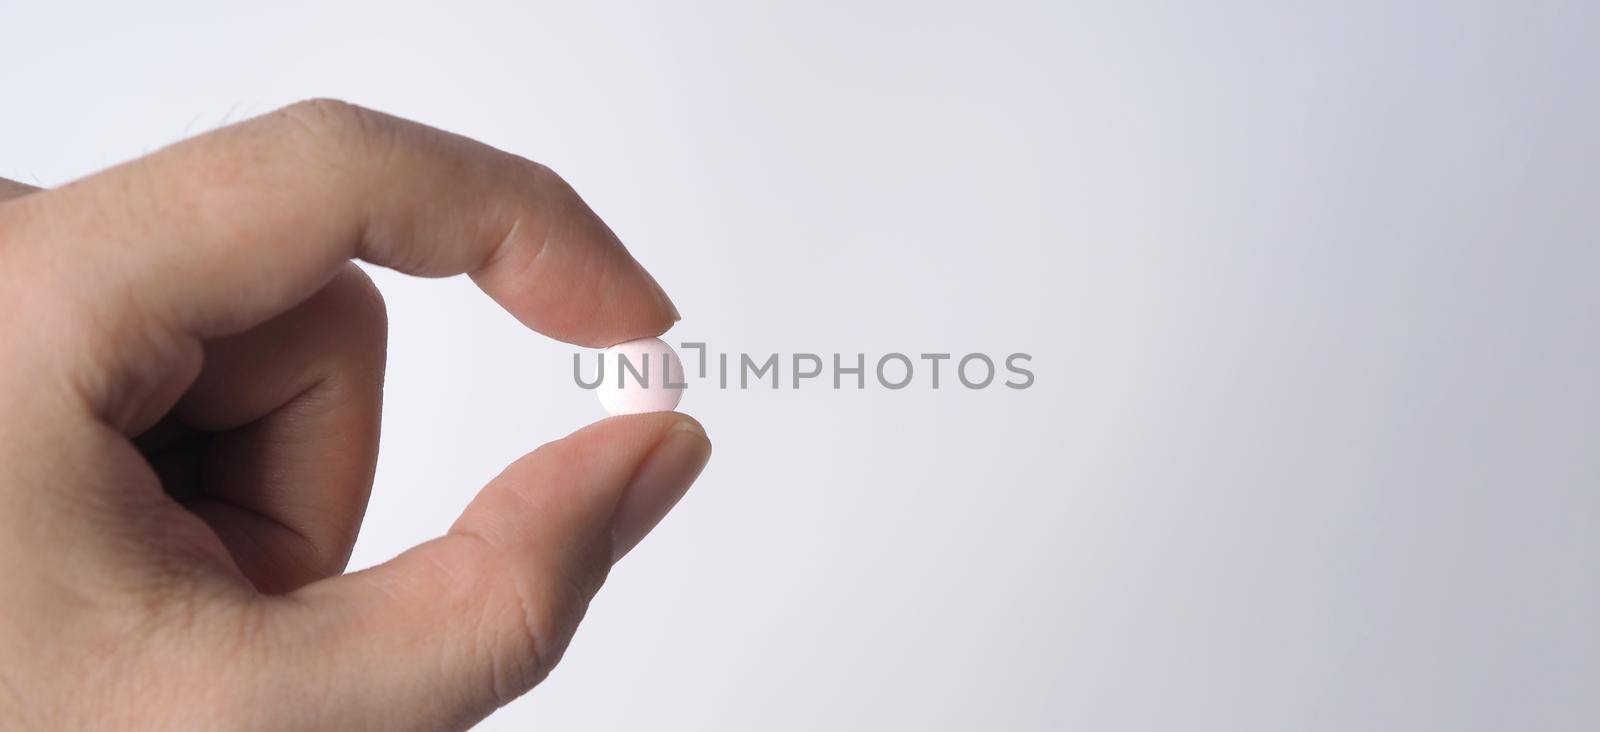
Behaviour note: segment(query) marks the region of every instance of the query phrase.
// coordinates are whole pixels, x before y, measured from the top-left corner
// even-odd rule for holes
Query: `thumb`
[[[533,687],[554,667],[612,563],[633,547],[682,496],[706,464],[711,446],[698,422],[685,415],[670,412],[609,418],[545,446],[515,462],[483,489],[447,534],[373,569],[308,585],[276,608],[271,628],[287,636],[270,663],[293,665],[288,674],[263,674],[257,678],[295,679],[281,693],[308,716],[309,727],[348,729],[418,729],[465,728]]]

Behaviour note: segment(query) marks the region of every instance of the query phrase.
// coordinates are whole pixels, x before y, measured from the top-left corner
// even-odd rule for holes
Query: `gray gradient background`
[[[207,128],[310,95],[333,95],[464,133],[553,165],[587,197],[672,293],[687,318],[670,336],[736,352],[1031,351],[1033,390],[689,391],[683,407],[707,423],[718,451],[695,492],[613,576],[560,669],[537,691],[490,718],[484,729],[1592,730],[1600,726],[1600,287],[1599,5],[1591,2],[1277,3],[460,3],[446,11],[420,3],[115,4],[91,10],[8,0],[0,17],[0,173],[50,186]],[[444,530],[479,485],[522,452],[601,416],[594,395],[572,385],[569,348],[525,331],[462,280],[422,281],[378,272],[393,318],[383,461],[354,566],[371,565]]]

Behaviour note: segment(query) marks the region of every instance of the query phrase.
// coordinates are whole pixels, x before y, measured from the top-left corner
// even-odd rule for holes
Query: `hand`
[[[430,729],[466,727],[537,684],[556,663],[609,567],[648,532],[702,470],[711,447],[695,420],[673,412],[607,419],[529,453],[485,487],[447,533],[373,569],[342,576],[366,506],[377,450],[386,322],[381,298],[352,257],[424,277],[468,273],[485,292],[529,327],[563,341],[596,347],[664,332],[678,317],[668,298],[571,188],[546,168],[471,141],[343,103],[314,100],[223,129],[50,191],[0,184],[0,270],[0,711],[4,729]]]

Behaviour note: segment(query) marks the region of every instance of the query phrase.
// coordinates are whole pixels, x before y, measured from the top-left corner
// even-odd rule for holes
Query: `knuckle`
[[[272,123],[287,130],[292,137],[309,143],[320,151],[373,153],[385,147],[392,127],[391,118],[366,108],[336,99],[316,98],[296,102],[281,109],[269,117]]]
[[[538,185],[548,188],[566,191],[575,191],[561,175],[548,165],[537,161],[526,160],[528,174],[535,180]]]
[[[284,120],[318,136],[341,136],[360,129],[362,110],[355,105],[340,100],[320,98],[298,101],[280,110],[280,115]]]
[[[27,259],[29,254],[38,252],[38,247],[28,242],[28,224],[41,217],[42,199],[37,196],[27,196],[22,198],[0,202],[0,286],[10,287],[24,284],[28,279],[16,275],[18,266]]]
[[[591,213],[587,205],[574,187],[555,170],[543,164],[530,161],[531,168],[530,173],[535,183],[535,187],[541,192],[543,198],[556,203],[563,208]]]
[[[520,582],[513,581],[506,591],[515,597],[499,603],[498,616],[484,619],[487,632],[482,634],[482,651],[490,660],[491,672],[490,676],[491,692],[497,704],[503,705],[531,689],[545,678],[558,660],[559,650],[552,647],[551,639],[559,637],[561,631],[555,627],[549,614],[541,610]]]

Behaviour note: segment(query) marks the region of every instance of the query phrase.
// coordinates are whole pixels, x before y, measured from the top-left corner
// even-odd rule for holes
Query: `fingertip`
[[[494,257],[471,275],[477,284],[528,327],[556,339],[581,346],[601,348],[632,339],[663,334],[682,316],[659,283],[633,256],[606,224],[572,193],[572,201],[560,207],[565,215],[547,217],[545,225],[513,225]]]
[[[612,520],[612,563],[616,562],[635,548],[680,501],[707,465],[711,452],[711,444],[700,424],[685,414],[681,419],[670,421],[654,448],[640,464],[620,498]]]
[[[585,437],[603,442],[618,438],[627,433],[636,433],[645,443],[656,444],[677,432],[697,436],[710,449],[710,439],[704,425],[696,418],[686,413],[674,411],[660,411],[607,417],[576,433],[572,437],[587,433],[591,427],[601,433],[594,438]]]

